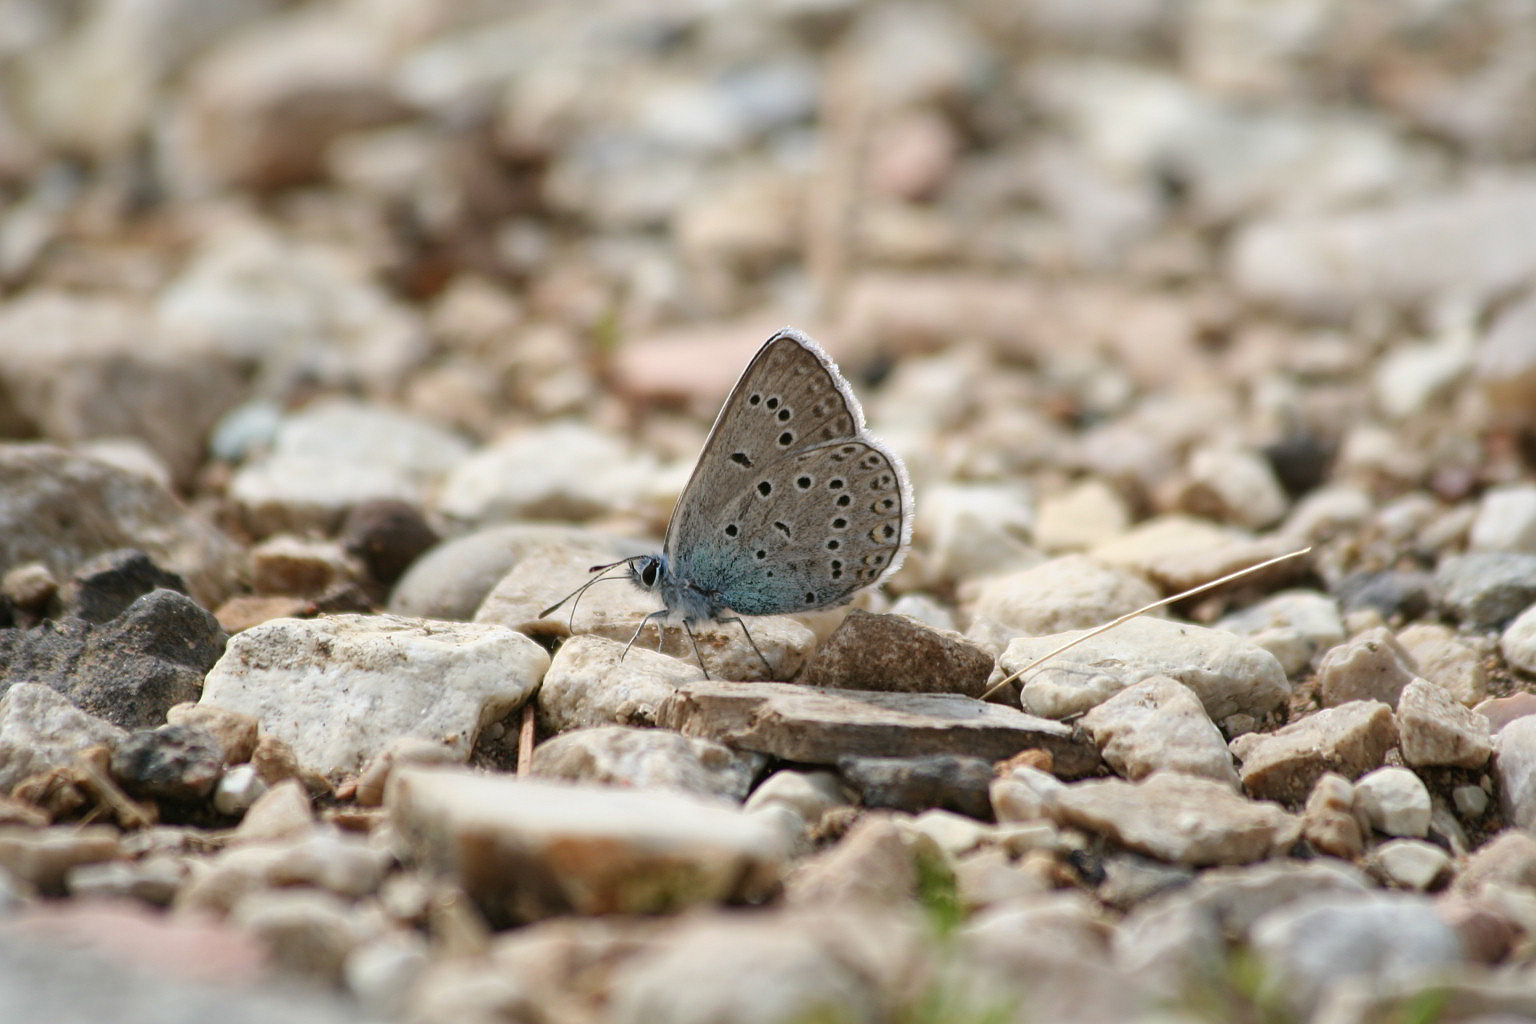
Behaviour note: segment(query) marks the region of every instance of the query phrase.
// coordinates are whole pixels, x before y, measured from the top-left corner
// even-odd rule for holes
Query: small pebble
[[[230,769],[220,778],[214,793],[214,806],[220,813],[233,817],[242,817],[269,788],[251,764],[241,764]]]
[[[1372,828],[1387,835],[1417,837],[1424,837],[1429,831],[1431,804],[1429,792],[1417,775],[1405,768],[1385,767],[1366,774],[1356,781],[1354,789],[1356,806],[1362,811]]]

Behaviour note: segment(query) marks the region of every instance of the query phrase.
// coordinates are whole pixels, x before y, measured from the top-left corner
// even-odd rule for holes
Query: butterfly
[[[602,573],[617,568],[635,585],[660,597],[663,608],[644,617],[625,648],[626,652],[649,623],[679,617],[703,669],[693,625],[702,621],[737,622],[771,676],[774,671],[753,640],[742,616],[784,614],[837,606],[898,569],[910,539],[913,505],[910,482],[900,458],[865,430],[863,412],[848,383],[821,347],[804,333],[787,327],[769,338],[750,361],[724,403],[673,511],[661,552],[633,556],[589,570]],[[539,615],[545,617],[601,579],[614,577],[600,575]]]

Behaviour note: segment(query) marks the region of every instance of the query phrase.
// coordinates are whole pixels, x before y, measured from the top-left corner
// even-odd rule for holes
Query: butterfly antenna
[[[1081,643],[1138,616],[1222,585],[1286,560],[1308,554],[1313,549],[1309,546],[1245,568],[1134,610],[1068,641],[998,681],[981,694],[978,699],[985,700],[1004,686],[1032,671],[1039,666]]]
[[[575,598],[577,605],[584,592],[598,581],[615,578],[604,575],[599,575],[580,586],[559,601],[540,612],[538,618],[545,618],[569,601]],[[603,573],[618,566],[629,564],[633,559],[622,559],[615,562],[589,567],[589,573]],[[572,605],[571,619],[573,623],[576,605]]]

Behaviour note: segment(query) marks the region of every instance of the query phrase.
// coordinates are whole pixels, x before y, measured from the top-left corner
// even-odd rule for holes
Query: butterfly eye
[[[649,561],[641,571],[640,577],[643,585],[648,588],[655,586],[659,572],[658,563],[654,561]]]

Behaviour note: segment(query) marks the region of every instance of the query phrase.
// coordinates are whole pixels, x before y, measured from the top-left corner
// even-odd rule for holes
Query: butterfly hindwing
[[[819,446],[773,466],[747,492],[700,523],[703,535],[697,547],[701,556],[678,567],[679,577],[718,591],[723,604],[743,614],[773,614],[837,605],[898,566],[906,531],[906,515],[910,501],[901,469],[889,452],[872,439],[860,438]]]

